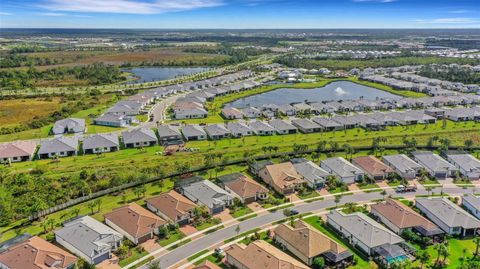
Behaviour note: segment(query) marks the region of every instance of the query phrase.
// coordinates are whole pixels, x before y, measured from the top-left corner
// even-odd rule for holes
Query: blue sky
[[[41,28],[238,28],[242,29],[249,28],[480,28],[480,0],[309,0],[155,0],[0,0],[0,27]]]

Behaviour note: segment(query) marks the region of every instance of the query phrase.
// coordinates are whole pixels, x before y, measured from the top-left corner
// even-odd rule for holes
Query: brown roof
[[[247,246],[239,244],[234,244],[226,251],[227,255],[227,262],[229,255],[248,269],[308,269],[309,267],[275,247],[264,241],[259,240],[251,243]]]
[[[217,265],[213,263],[208,260],[205,260],[202,264],[194,268],[195,269],[220,269],[222,268]]]
[[[371,209],[376,211],[391,222],[394,225],[401,229],[417,227],[422,227],[427,230],[439,229],[436,225],[412,209],[401,202],[395,199],[387,198],[386,201],[375,204],[371,206]]]
[[[30,156],[34,153],[37,146],[35,142],[31,141],[16,141],[14,142],[1,145],[0,146],[0,158],[8,158],[24,156]]]
[[[13,269],[40,269],[61,268],[65,268],[77,262],[76,257],[39,237],[35,236],[25,241],[11,247],[0,255],[0,263],[1,263]]]
[[[177,102],[173,105],[173,109],[182,109],[199,108],[203,108],[203,105],[197,102]]]
[[[348,250],[322,233],[318,231],[302,221],[297,221],[294,228],[286,224],[280,224],[274,231],[275,235],[280,237],[294,247],[301,253],[307,257],[312,258],[330,251],[336,254],[340,254]]]
[[[393,169],[382,162],[377,158],[373,156],[361,156],[353,159],[352,162],[363,170],[370,175],[375,176],[382,176],[386,173],[394,173]]]
[[[254,197],[258,193],[267,193],[268,189],[256,182],[252,179],[242,174],[238,174],[240,175],[234,180],[223,183],[234,192],[238,195],[243,198]]]
[[[265,166],[266,171],[270,176],[273,181],[273,184],[277,185],[279,188],[283,189],[292,185],[303,183],[304,181],[301,175],[299,175],[291,162],[283,162],[285,163],[274,164]]]
[[[180,217],[186,214],[190,211],[194,209],[197,205],[188,199],[177,192],[172,190],[159,196],[148,199],[146,201],[165,215],[170,219],[174,221],[177,220],[177,217]]]
[[[140,237],[163,225],[167,222],[153,213],[135,203],[130,204],[116,209],[104,215],[105,219],[107,219],[132,236],[136,238]]]

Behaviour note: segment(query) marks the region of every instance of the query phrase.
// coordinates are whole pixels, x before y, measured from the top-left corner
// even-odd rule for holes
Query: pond
[[[138,78],[133,80],[128,81],[127,83],[139,83],[156,81],[172,79],[176,77],[184,75],[188,75],[205,71],[210,69],[205,67],[140,67],[136,68],[123,69],[121,70],[125,72],[131,73],[133,77]]]
[[[311,89],[302,89],[282,88],[264,93],[243,98],[237,100],[226,105],[238,108],[243,108],[251,106],[258,107],[267,104],[274,104],[278,105],[302,102],[317,102],[339,100],[354,100],[362,98],[367,100],[384,99],[399,99],[401,97],[388,92],[354,83],[349,81],[335,81],[323,87]]]

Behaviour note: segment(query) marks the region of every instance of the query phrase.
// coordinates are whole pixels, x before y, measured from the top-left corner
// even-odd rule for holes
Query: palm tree
[[[480,245],[480,237],[476,236],[473,240],[474,244],[475,242],[476,248],[474,254],[475,258],[478,254]]]
[[[425,262],[426,264],[429,260],[430,262],[430,254],[426,251],[422,251],[419,255],[418,260],[419,258],[420,265],[420,269],[423,269]]]
[[[346,155],[346,158],[351,160],[353,157],[354,149],[351,145],[347,144],[344,144],[343,147],[344,150]],[[351,156],[350,157],[350,158],[347,157]]]
[[[442,256],[446,258],[449,254],[447,246],[446,247],[445,243],[440,243],[435,246],[435,250],[437,251],[437,258],[435,262],[435,266],[439,266],[440,259]]]
[[[338,207],[338,202],[339,204],[341,200],[341,196],[340,195],[336,195],[334,199],[335,204],[336,206],[334,207]]]
[[[380,194],[382,195],[382,199],[385,200],[385,195],[386,197],[387,193],[385,189],[383,190],[382,190]]]
[[[91,211],[92,216],[94,213],[94,209],[96,206],[96,205],[95,201],[92,201],[88,203],[87,206]]]
[[[432,190],[432,187],[428,186],[425,188],[428,193],[428,195],[429,197]]]

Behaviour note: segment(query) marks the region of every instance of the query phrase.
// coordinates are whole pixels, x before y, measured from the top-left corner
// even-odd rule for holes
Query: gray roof
[[[68,137],[61,136],[63,137],[59,137],[47,140],[43,140],[41,143],[40,148],[38,152],[38,154],[43,154],[54,153],[70,151],[76,151],[78,147],[78,137],[74,136]]]
[[[472,207],[478,210],[480,210],[480,197],[473,195],[467,195],[462,197],[462,203],[464,202],[468,202]]]
[[[184,193],[188,193],[192,196],[197,199],[197,201],[205,205],[210,208],[212,208],[218,205],[226,204],[226,201],[232,200],[233,198],[228,192],[216,185],[212,182],[207,180],[202,180],[200,181],[194,182],[188,185],[181,186]]]
[[[308,129],[321,128],[321,126],[314,122],[310,120],[306,119],[294,119],[293,121],[292,119],[292,124],[300,128]]]
[[[316,181],[323,180],[330,174],[326,171],[313,162],[306,159],[300,158],[298,159],[292,159],[291,161],[294,167],[299,174],[307,181],[315,183]]]
[[[187,108],[185,109],[175,109],[175,111],[174,112],[176,117],[180,116],[191,115],[208,115],[208,113],[205,109],[201,108]]]
[[[228,122],[226,126],[227,129],[232,133],[237,134],[242,133],[240,134],[245,134],[248,132],[253,132],[253,130],[251,128],[244,124],[239,122]]]
[[[329,168],[334,173],[341,177],[348,177],[353,176],[359,174],[364,174],[363,170],[362,170],[349,162],[342,157],[333,157],[322,161],[322,165],[323,164]]]
[[[449,163],[449,162],[442,158],[438,155],[428,151],[415,151],[417,152],[412,152],[412,154],[417,161],[426,168],[432,171],[454,171],[458,170],[455,166]]]
[[[339,123],[332,120],[328,118],[320,117],[316,117],[312,119],[314,122],[325,128],[334,128],[341,127],[344,125],[339,124]]]
[[[93,121],[98,122],[98,121],[105,122],[112,122],[119,123],[123,121],[125,119],[123,115],[107,114],[105,114],[98,117]]]
[[[265,132],[271,131],[270,132],[276,131],[275,130],[272,126],[265,122],[259,121],[252,121],[248,122],[249,127],[256,132],[262,131]]]
[[[468,213],[460,207],[452,202],[448,198],[442,197],[431,197],[427,198],[416,198],[416,204],[420,205],[433,215],[439,219],[445,224],[450,227],[462,227],[466,229],[476,228],[480,228],[480,221],[475,218]],[[432,219],[432,221],[436,221]]]
[[[178,127],[167,125],[162,125],[158,126],[158,134],[161,140],[164,137],[169,137],[176,136],[181,137],[181,134],[178,128]]]
[[[277,130],[281,131],[284,130],[297,130],[297,128],[293,125],[283,120],[278,119],[274,119],[270,121],[269,120],[269,124],[274,128]]]
[[[206,136],[206,133],[200,126],[196,125],[187,125],[183,127],[182,127],[181,131],[186,138],[194,136]]]
[[[327,215],[329,220],[332,220],[350,233],[361,242],[370,248],[380,246],[385,244],[390,245],[394,245],[405,241],[400,237],[364,214],[359,212],[346,215],[338,210],[332,210],[330,214]]]
[[[67,129],[71,132],[78,133],[84,132],[86,128],[85,120],[84,119],[72,118],[67,118],[55,122],[52,131],[55,134],[61,134],[65,133],[66,128]]]
[[[476,159],[473,155],[469,154],[447,154],[448,158],[455,164],[462,169],[466,171],[472,172],[476,171],[480,173],[480,160]]]
[[[85,216],[78,219],[65,223],[63,228],[55,231],[55,234],[71,245],[76,249],[88,257],[93,257],[112,248],[109,243],[120,241],[124,236],[96,220],[88,216]]]
[[[106,147],[110,148],[111,147],[119,147],[119,139],[117,134],[113,133],[108,133],[106,134],[97,134],[85,137],[83,141],[83,148],[84,150],[89,149],[102,148]]]
[[[391,155],[383,156],[383,159],[389,163],[394,168],[402,172],[406,172],[410,171],[415,170],[415,171],[422,168],[422,166],[404,154],[399,154],[395,155]]]
[[[207,133],[211,136],[222,135],[226,135],[230,134],[230,130],[226,129],[224,125],[220,124],[211,124],[213,125],[208,125],[204,128]]]
[[[138,129],[134,129],[122,132],[123,141],[126,145],[128,143],[147,142],[153,142],[151,141],[157,142],[157,138],[153,130],[146,128],[136,128]]]

